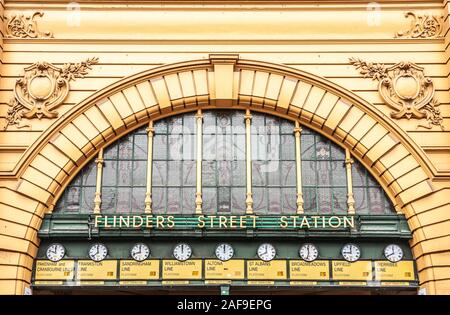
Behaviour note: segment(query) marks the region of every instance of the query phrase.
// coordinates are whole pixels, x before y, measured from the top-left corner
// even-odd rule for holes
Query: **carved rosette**
[[[43,32],[38,31],[37,24],[35,20],[36,15],[37,16],[41,17],[45,14],[42,12],[35,12],[30,16],[26,17],[22,14],[18,15],[18,14],[9,17],[6,26],[6,37],[9,38],[52,38],[53,34],[49,31]]]
[[[431,78],[425,76],[423,72],[425,69],[410,62],[400,62],[389,68],[382,64],[375,64],[366,62],[359,59],[350,58],[350,63],[356,67],[364,77],[368,77],[379,81],[378,90],[386,104],[395,110],[391,114],[391,118],[400,119],[405,117],[409,119],[413,118],[420,119],[424,118],[428,121],[426,125],[418,124],[418,127],[423,127],[429,129],[434,125],[438,125],[444,131],[443,120],[440,111],[437,107],[440,103],[434,98],[435,90]]]
[[[417,15],[412,12],[405,12],[405,18],[412,17],[413,19],[409,30],[404,31],[400,31],[396,33],[395,37],[400,38],[436,38],[440,37],[442,32],[443,28],[444,21],[443,16],[439,16],[426,14],[422,15]]]
[[[59,115],[54,109],[62,103],[69,93],[70,87],[69,82],[85,76],[92,67],[92,65],[98,63],[98,58],[92,58],[80,63],[67,63],[61,68],[55,66],[46,62],[38,62],[24,69],[25,71],[24,76],[16,81],[14,92],[14,97],[10,102],[10,107],[7,113],[7,123],[4,129],[11,125],[15,125],[19,128],[23,127],[30,126],[22,121],[23,117],[30,119],[36,117],[40,120],[42,117],[49,118],[55,118]]]

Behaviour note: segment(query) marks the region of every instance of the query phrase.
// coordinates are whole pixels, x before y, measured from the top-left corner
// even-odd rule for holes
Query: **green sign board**
[[[323,229],[330,230],[354,228],[355,224],[354,216],[324,215],[303,215],[267,216],[245,215],[196,215],[188,216],[166,215],[98,215],[94,217],[94,227],[104,229],[154,229],[159,230],[182,229],[214,229],[218,230],[247,229],[270,229],[274,230],[293,229]]]

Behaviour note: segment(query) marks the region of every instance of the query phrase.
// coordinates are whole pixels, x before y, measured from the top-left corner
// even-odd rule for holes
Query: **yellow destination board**
[[[307,262],[302,260],[289,260],[290,279],[295,280],[329,280],[330,276],[329,275],[329,261],[321,261],[319,260],[311,262]]]
[[[244,260],[229,260],[224,262],[219,260],[205,260],[205,279],[244,279],[244,273],[245,269],[244,264]]]
[[[159,279],[159,272],[160,264],[159,260],[146,260],[142,262],[138,262],[133,260],[121,260],[120,263],[120,280],[142,280],[155,279]]]
[[[62,260],[58,262],[54,262],[46,260],[37,260],[36,265],[35,280],[73,280],[74,274],[74,260]]]
[[[257,280],[270,280],[287,279],[287,269],[285,260],[274,260],[266,262],[259,260],[248,260],[247,263],[247,278]]]
[[[117,262],[116,260],[105,260],[100,262],[96,262],[89,260],[78,260],[77,280],[116,280]]]
[[[363,280],[368,281],[372,280],[372,268],[371,261],[359,261],[351,263],[346,261],[332,261],[332,280]]]
[[[413,261],[402,261],[394,263],[387,261],[375,261],[375,280],[406,280],[415,281]]]
[[[163,260],[163,268],[162,275],[163,279],[202,279],[202,260],[190,260],[182,262],[175,260]]]

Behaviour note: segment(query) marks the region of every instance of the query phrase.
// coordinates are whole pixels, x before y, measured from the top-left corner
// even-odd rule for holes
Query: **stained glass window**
[[[104,160],[102,184],[101,197],[102,202],[101,207],[102,213],[126,213],[130,212],[135,213],[143,212],[143,202],[145,198],[146,184],[147,150],[147,134],[145,128],[140,128],[135,132],[123,137],[104,150]]]
[[[247,174],[246,163],[246,135],[245,112],[240,110],[207,110],[202,112],[202,143],[201,164],[202,210],[204,214],[238,215],[246,213]],[[296,146],[293,121],[251,111],[250,139],[251,137],[253,211],[257,215],[295,214],[297,210]],[[154,126],[151,187],[152,195],[152,211],[156,214],[194,214],[197,182],[197,119],[194,113],[187,113],[155,121]],[[344,149],[309,128],[302,126],[301,139],[301,177],[305,214],[347,214],[347,178]],[[101,213],[143,213],[147,181],[148,137],[145,126],[118,140],[104,150],[104,158],[101,193]],[[385,214],[394,212],[392,205],[381,187],[361,164],[355,158],[352,167],[352,179],[356,214]],[[94,158],[81,171],[68,186],[55,207],[56,211],[68,213],[93,213],[96,186],[97,166]]]
[[[153,169],[152,186],[153,212],[156,214],[169,214],[173,213],[184,214],[193,214],[195,211],[196,176],[195,137],[195,116],[192,112],[188,114],[180,115],[161,120],[155,122],[154,126],[155,130],[153,148]]]
[[[267,214],[294,214],[296,211],[296,173],[295,150],[294,123],[286,120],[282,120],[274,116],[256,113],[252,113],[251,143],[252,149],[252,165],[253,205],[254,212],[258,215]]]
[[[245,214],[246,181],[245,148],[245,136],[244,111],[205,111],[203,118],[203,150],[202,175],[203,212],[209,214],[213,213],[226,214]]]
[[[304,209],[306,214],[332,214],[345,214],[347,211],[347,186],[345,164],[345,151],[324,137],[308,128],[302,127],[301,143],[302,167],[302,184],[304,203]]]
[[[94,208],[94,201],[97,169],[95,161],[90,161],[82,170],[71,182],[65,190],[62,196],[59,200],[55,208],[55,211],[63,211],[67,213],[92,213]]]
[[[355,159],[355,161],[352,166],[352,172],[353,188],[355,203],[355,209],[357,214],[385,214],[394,212],[393,207],[381,186],[375,180],[369,173],[364,166]]]

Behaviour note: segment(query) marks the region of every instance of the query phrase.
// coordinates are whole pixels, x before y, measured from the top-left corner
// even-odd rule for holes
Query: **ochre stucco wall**
[[[299,1],[288,5],[246,5],[191,5],[189,10],[147,2],[128,6],[91,4],[81,1],[80,25],[69,24],[67,7],[57,2],[34,2],[6,1],[0,8],[7,17],[20,12],[28,15],[41,10],[45,15],[36,19],[39,30],[53,32],[54,38],[5,38],[2,27],[0,78],[0,126],[3,127],[16,80],[22,76],[25,68],[38,61],[47,61],[59,67],[68,62],[79,62],[92,57],[100,58],[84,78],[70,82],[70,92],[62,105],[56,108],[59,118],[26,120],[30,127],[10,126],[0,134],[0,294],[23,294],[24,288],[30,285],[32,264],[39,245],[37,235],[43,215],[51,209],[69,181],[102,147],[154,118],[202,106],[251,108],[297,119],[347,148],[377,177],[399,212],[405,213],[414,236],[410,244],[417,263],[421,286],[426,288],[428,294],[450,294],[450,129],[450,41],[448,37],[449,1],[381,2],[380,16],[369,16],[365,2],[336,3],[319,6]],[[391,109],[383,101],[378,91],[378,81],[363,77],[349,62],[350,57],[391,65],[401,61],[409,61],[423,67],[425,74],[433,80],[445,130],[435,126],[431,129],[417,128],[418,119],[391,119]],[[441,38],[404,39],[394,37],[395,33],[409,28],[411,21],[403,16],[406,11],[443,15],[445,23]]]

